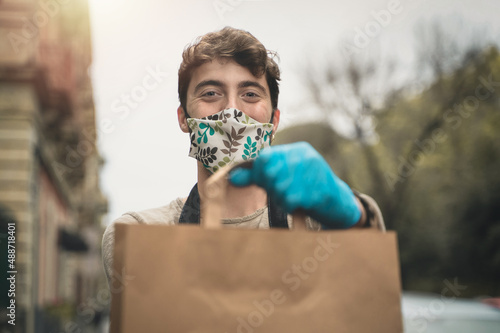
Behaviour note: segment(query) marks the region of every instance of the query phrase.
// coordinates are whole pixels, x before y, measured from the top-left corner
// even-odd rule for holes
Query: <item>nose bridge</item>
[[[230,108],[235,108],[241,110],[241,104],[242,102],[238,95],[238,93],[236,89],[230,89],[227,91],[226,104],[225,109]]]

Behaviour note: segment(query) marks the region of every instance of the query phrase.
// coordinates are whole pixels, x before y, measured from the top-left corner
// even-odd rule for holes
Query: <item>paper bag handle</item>
[[[222,227],[222,210],[225,201],[227,189],[230,186],[228,176],[232,169],[242,167],[251,167],[252,162],[243,162],[232,166],[226,166],[221,168],[215,173],[207,179],[203,192],[204,196],[204,200],[202,200],[201,219],[201,226],[206,229],[218,229]],[[292,217],[294,230],[306,230],[306,224],[305,220],[306,216],[304,212],[298,210],[293,213]]]

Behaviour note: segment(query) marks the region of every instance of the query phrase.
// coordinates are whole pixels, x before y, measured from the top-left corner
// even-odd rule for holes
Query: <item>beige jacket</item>
[[[155,224],[174,225],[179,223],[179,218],[183,208],[185,199],[178,198],[167,205],[160,207],[137,212],[129,212],[124,214],[118,218],[106,228],[102,241],[102,255],[104,267],[109,283],[111,283],[111,278],[115,276],[112,271],[114,239],[114,225],[117,223],[142,224]],[[222,223],[227,227],[257,228],[264,229],[269,229],[268,211],[267,207],[255,211],[253,214],[241,218],[223,219]],[[367,226],[385,231],[385,227],[382,215],[378,206],[372,198],[363,194],[356,194],[366,209],[369,218]],[[320,227],[319,223],[311,219],[306,219],[308,229],[319,231]],[[291,228],[293,223],[290,215],[287,222]]]

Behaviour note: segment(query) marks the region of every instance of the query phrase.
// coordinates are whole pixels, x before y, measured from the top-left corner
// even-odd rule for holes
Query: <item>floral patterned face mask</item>
[[[199,161],[212,173],[216,172],[220,167],[243,161],[254,159],[259,155],[260,151],[266,147],[270,146],[273,127],[272,123],[261,123],[251,118],[241,111],[234,108],[228,108],[212,115],[200,119],[192,118],[188,118],[187,121],[190,131],[190,139],[191,143],[189,155]]]

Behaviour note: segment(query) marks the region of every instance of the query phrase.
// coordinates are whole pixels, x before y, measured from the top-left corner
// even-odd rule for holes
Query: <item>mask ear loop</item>
[[[268,122],[272,124],[273,122],[275,111],[274,109],[273,109],[270,121]]]
[[[268,122],[272,124],[273,124],[274,114],[275,114],[275,110],[273,109],[270,121]],[[271,137],[270,143],[271,145],[274,140],[275,136],[274,131]]]

